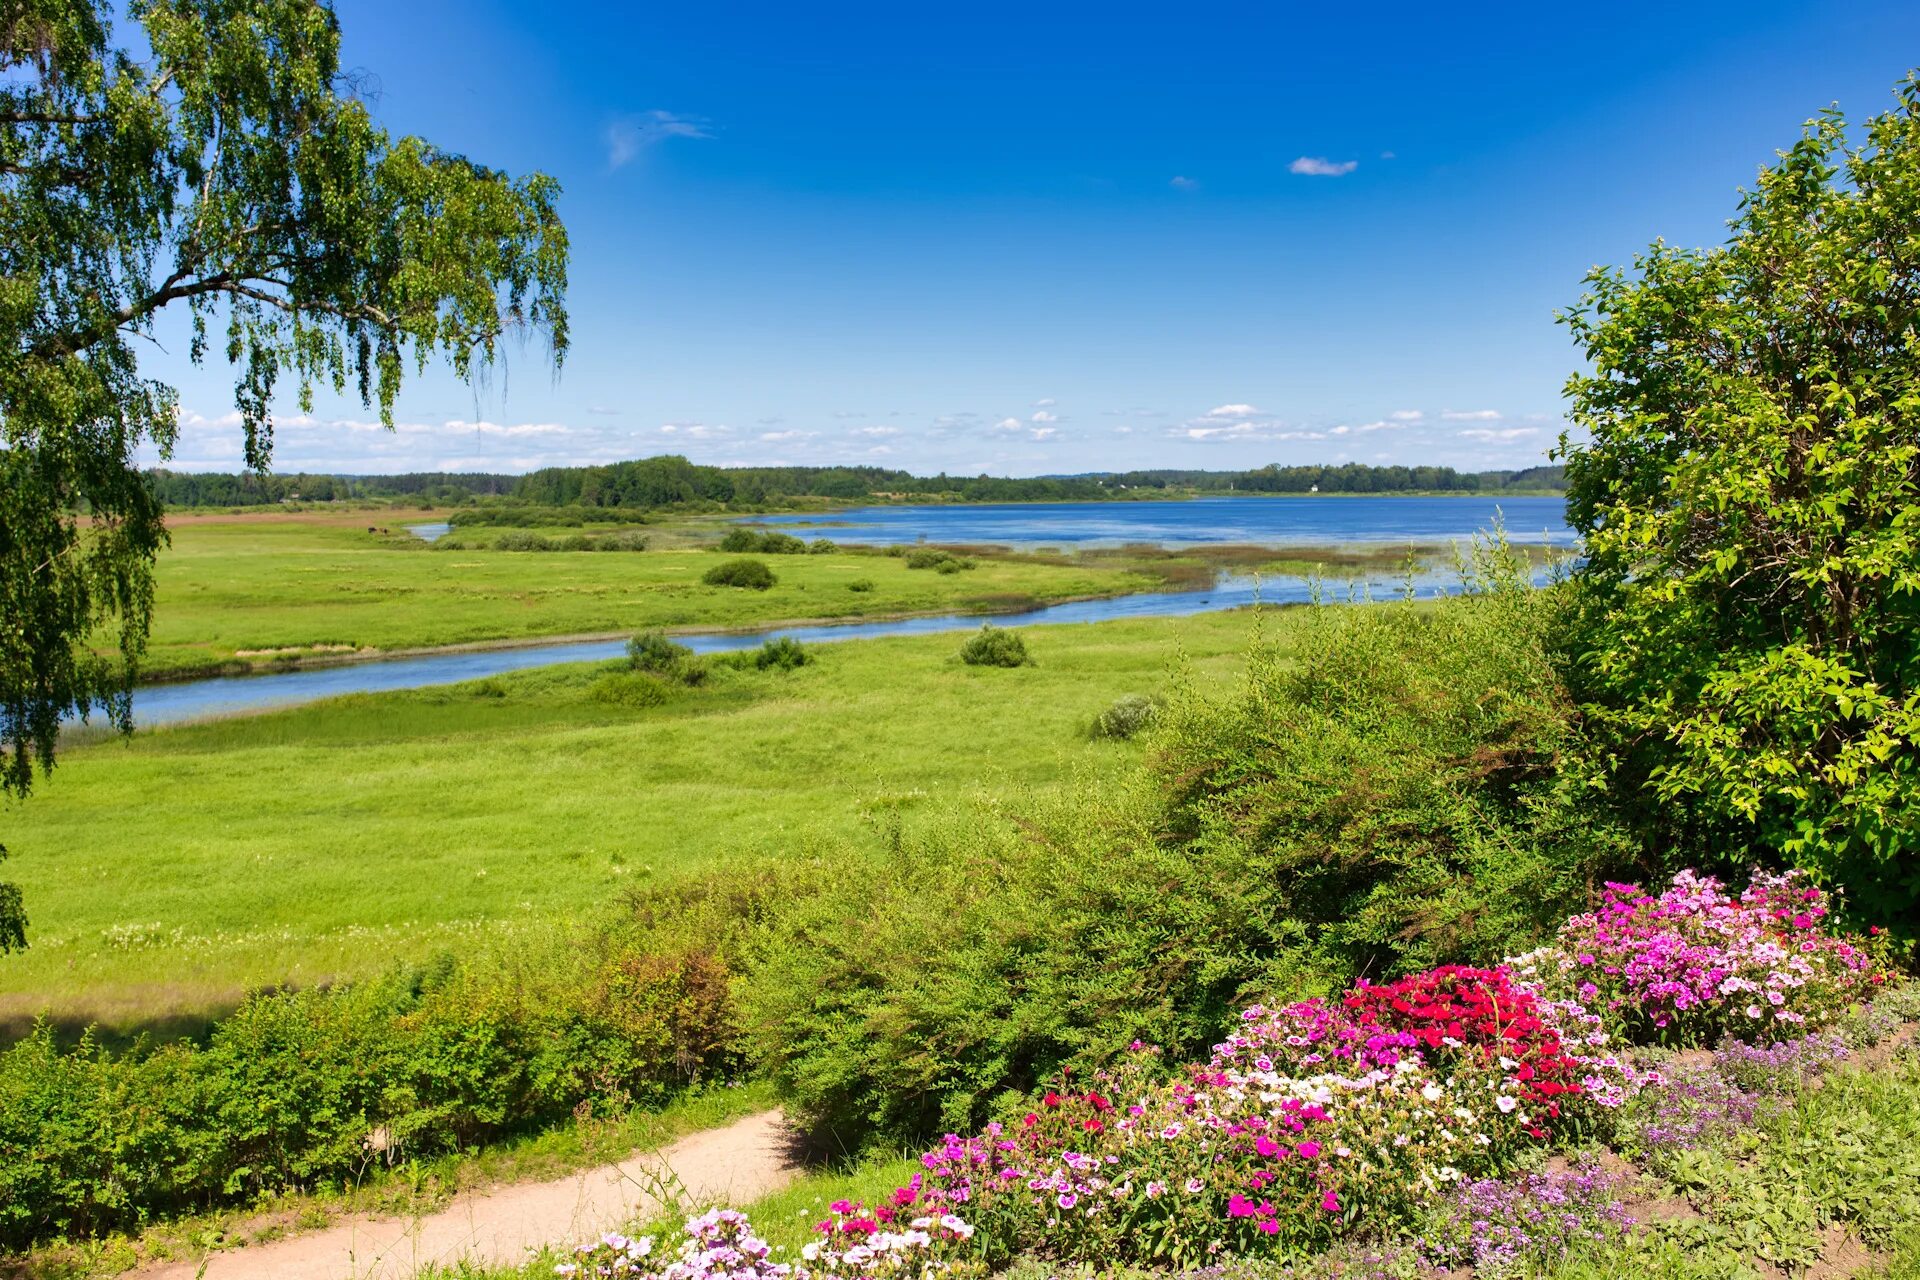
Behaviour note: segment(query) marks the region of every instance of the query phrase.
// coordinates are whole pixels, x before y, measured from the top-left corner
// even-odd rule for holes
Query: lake
[[[867,546],[911,542],[1069,547],[1148,543],[1171,547],[1216,543],[1274,546],[1320,546],[1363,543],[1449,543],[1464,540],[1503,521],[1511,542],[1571,546],[1575,536],[1565,523],[1565,502],[1557,496],[1384,496],[1227,496],[1184,500],[958,505],[934,504],[866,507],[830,513],[752,517],[748,521],[802,535]]]

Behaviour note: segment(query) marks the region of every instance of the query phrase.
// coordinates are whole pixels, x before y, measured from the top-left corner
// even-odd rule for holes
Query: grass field
[[[259,984],[311,982],[591,913],[625,885],[741,855],[827,847],[866,838],[862,815],[870,806],[1058,783],[1077,770],[1116,769],[1135,748],[1086,740],[1086,724],[1118,695],[1165,688],[1168,664],[1182,649],[1208,678],[1236,669],[1253,621],[1246,613],[1030,629],[1035,666],[1012,670],[961,666],[954,635],[819,645],[815,664],[790,673],[719,670],[708,687],[681,691],[665,706],[633,709],[594,700],[599,665],[550,668],[463,686],[341,699],[281,713],[213,722],[74,747],[32,796],[5,809],[10,875],[26,893],[32,948],[0,962],[0,1025],[17,1034],[36,1014],[121,1032],[191,1023]],[[426,565],[443,557],[396,552]]]
[[[700,575],[729,556],[686,547],[688,531],[663,528],[655,535],[667,550],[574,552],[432,551],[403,532],[403,525],[440,516],[396,511],[188,517],[172,522],[172,546],[159,558],[157,612],[143,674],[149,678],[284,661],[306,653],[396,649],[660,628],[745,628],[785,621],[842,619],[1012,607],[1148,589],[1161,580],[1117,566],[995,558],[956,575],[909,569],[899,558],[866,554],[763,556],[780,580],[770,591],[705,586]],[[389,532],[369,534],[369,521]]]

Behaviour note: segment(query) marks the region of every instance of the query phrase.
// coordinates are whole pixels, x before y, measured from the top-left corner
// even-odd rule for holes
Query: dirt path
[[[530,1249],[582,1241],[658,1210],[659,1203],[650,1192],[664,1172],[671,1171],[694,1204],[739,1203],[781,1188],[795,1173],[786,1159],[780,1113],[767,1111],[722,1128],[691,1135],[661,1151],[550,1182],[517,1184],[462,1194],[448,1208],[418,1219],[350,1219],[318,1231],[208,1255],[203,1274],[197,1262],[174,1262],[133,1272],[135,1280],[250,1280],[404,1280],[431,1262],[447,1266],[462,1260],[497,1266],[524,1263]]]

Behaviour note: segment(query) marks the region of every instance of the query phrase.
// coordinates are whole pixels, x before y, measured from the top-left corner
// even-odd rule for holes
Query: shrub
[[[494,550],[505,551],[550,551],[554,549],[554,544],[542,535],[522,530],[514,529],[500,535],[491,545]]]
[[[635,552],[647,550],[648,544],[648,537],[638,531],[626,530],[603,535],[593,540],[592,548],[601,551],[628,551]]]
[[[917,547],[905,553],[906,566],[910,569],[933,569],[945,575],[975,568],[975,561],[954,555],[946,550],[932,547]]]
[[[708,570],[703,576],[702,581],[709,585],[759,590],[768,590],[778,581],[765,562],[746,558],[740,558],[724,562]]]
[[[1127,694],[1117,699],[1094,719],[1091,736],[1096,739],[1131,739],[1150,725],[1158,713],[1159,707],[1155,700],[1143,695]]]
[[[147,1052],[110,1053],[88,1038],[64,1051],[46,1026],[0,1054],[0,1246],[18,1248],[42,1239],[137,1227],[158,1215],[198,1211],[358,1179],[370,1165],[438,1155],[598,1108],[662,1102],[671,1091],[735,1065],[727,966],[701,944],[638,952],[634,937],[609,937],[590,949],[501,957],[499,970],[449,960],[348,987],[255,995],[215,1026],[204,1048],[184,1041]]]
[[[819,538],[812,541],[808,546],[809,554],[833,554],[839,550],[838,545],[826,538]]]
[[[1031,663],[1023,638],[1017,632],[987,624],[965,642],[958,653],[961,659],[966,665],[1017,668]]]
[[[754,666],[760,670],[774,669],[788,671],[811,663],[814,659],[801,643],[789,637],[782,636],[767,640],[754,655]]]
[[[628,665],[635,671],[645,672],[688,685],[698,685],[706,679],[706,666],[689,647],[673,641],[658,630],[635,634],[627,643]]]
[[[1584,774],[1568,774],[1569,708],[1544,651],[1555,598],[1528,588],[1521,568],[1484,566],[1469,595],[1433,605],[1326,606],[1288,613],[1288,648],[1257,640],[1243,684],[1224,694],[1182,679],[1161,714],[1153,753],[1117,788],[1080,787],[1056,802],[1030,798],[1015,812],[953,814],[893,835],[883,862],[835,898],[805,904],[766,930],[750,967],[748,1034],[800,1123],[837,1144],[977,1125],[1007,1088],[1026,1089],[1064,1065],[1095,1068],[1139,1038],[1184,1056],[1203,1051],[1237,1004],[1336,990],[1361,973],[1380,976],[1524,951],[1546,941],[1593,881],[1625,870],[1636,852],[1590,801]]]
[[[730,529],[721,539],[717,549],[727,553],[807,554],[812,550],[818,550],[818,544],[811,548],[803,539],[778,531],[758,530],[745,526],[737,526]]]
[[[564,551],[586,551],[593,550],[595,546],[595,539],[583,534],[573,534],[558,540],[554,543],[554,549]]]
[[[875,582],[868,578],[861,578],[849,582],[847,588],[850,592],[861,593],[872,592],[876,586]]]

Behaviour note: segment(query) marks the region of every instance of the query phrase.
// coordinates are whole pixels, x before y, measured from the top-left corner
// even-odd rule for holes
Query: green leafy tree
[[[1571,644],[1575,678],[1610,752],[1616,782],[1652,834],[1683,857],[1786,858],[1851,891],[1855,909],[1886,921],[1920,921],[1920,413],[1920,75],[1899,86],[1897,106],[1852,135],[1837,109],[1821,114],[1743,197],[1727,243],[1703,252],[1656,244],[1627,271],[1596,269],[1582,302],[1563,317],[1591,366],[1570,381],[1571,420],[1591,435],[1585,444],[1562,438],[1571,522],[1586,539],[1587,561],[1577,575],[1581,622]]]
[[[249,467],[269,463],[275,390],[291,382],[306,410],[316,383],[355,393],[388,421],[405,372],[440,357],[464,378],[484,372],[511,330],[544,333],[557,363],[566,351],[566,236],[555,209],[558,185],[543,174],[517,180],[411,137],[395,139],[378,127],[339,70],[337,20],[324,0],[133,0],[126,12],[143,29],[140,55],[115,44],[109,0],[0,0],[0,513],[0,792],[26,793],[38,767],[50,768],[61,719],[98,711],[122,729],[129,725],[133,672],[144,645],[153,603],[152,560],[165,539],[161,504],[135,463],[143,443],[168,457],[178,426],[174,389],[141,375],[136,351],[166,307],[190,311],[196,362],[216,340],[237,372],[235,394]]]

